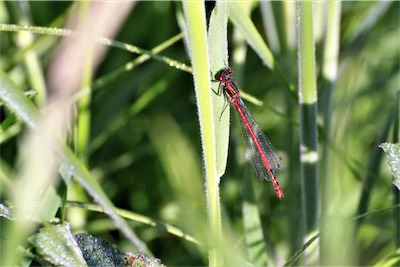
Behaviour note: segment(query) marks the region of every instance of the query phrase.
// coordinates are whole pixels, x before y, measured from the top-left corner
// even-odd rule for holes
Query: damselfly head
[[[230,68],[224,68],[217,72],[214,77],[215,79],[216,80],[223,83],[228,83],[232,80],[232,76],[233,70]]]

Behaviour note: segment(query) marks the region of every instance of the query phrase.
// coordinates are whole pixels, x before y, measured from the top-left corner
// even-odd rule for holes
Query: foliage
[[[108,248],[144,266],[153,264],[178,265],[311,265],[393,265],[399,262],[400,232],[400,193],[391,183],[398,157],[390,157],[390,168],[386,166],[380,143],[399,143],[400,26],[398,18],[400,2],[389,1],[369,2],[313,1],[313,17],[302,17],[301,6],[289,1],[231,2],[206,3],[204,11],[202,2],[73,2],[0,2],[0,143],[0,198],[1,264],[33,265],[37,264],[72,265],[83,263],[82,252],[92,246],[85,243],[77,247],[74,234],[84,232],[93,236],[78,234],[94,242],[111,244]],[[231,66],[243,97],[249,100],[248,106],[260,126],[285,160],[285,169],[277,176],[286,196],[278,201],[270,184],[259,182],[247,159],[235,113],[230,120],[228,102],[216,94],[218,84],[211,84],[212,74],[227,65]],[[58,252],[72,251],[71,258]],[[312,106],[312,112],[307,114],[307,105]]]

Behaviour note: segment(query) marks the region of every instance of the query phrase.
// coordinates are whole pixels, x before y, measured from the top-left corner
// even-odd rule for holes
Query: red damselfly
[[[239,90],[232,78],[232,74],[233,72],[231,68],[225,68],[216,73],[214,82],[219,82],[220,84],[218,94],[219,96],[223,90],[226,97],[236,110],[239,116],[246,146],[251,155],[251,160],[257,175],[262,180],[266,180],[272,182],[276,194],[279,199],[283,198],[283,192],[279,184],[275,174],[281,170],[283,166],[283,161],[272,145],[253,118],[241,98]]]

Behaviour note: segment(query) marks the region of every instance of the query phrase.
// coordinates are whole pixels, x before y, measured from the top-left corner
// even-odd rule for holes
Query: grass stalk
[[[299,80],[299,95],[300,117],[300,148],[301,180],[303,212],[305,226],[305,230],[309,232],[316,229],[317,225],[318,211],[318,182],[317,178],[318,162],[317,139],[317,98],[316,89],[314,44],[313,35],[313,3],[310,1],[299,1],[297,5],[298,25],[298,58]]]
[[[328,4],[328,16],[326,32],[326,38],[323,57],[323,71],[322,69],[323,79],[320,101],[322,102],[320,105],[323,118],[324,131],[326,140],[330,140],[332,138],[331,127],[333,104],[332,96],[334,87],[336,83],[338,70],[338,62],[340,27],[341,3],[340,1],[330,1]],[[332,179],[326,177],[330,177],[329,172],[331,165],[332,153],[329,145],[329,141],[323,143],[321,159],[321,167],[320,172],[321,178],[320,183],[321,193],[321,212],[320,229],[325,229],[329,223],[329,215],[330,196],[331,188],[333,188]],[[320,247],[320,258],[323,259],[327,258],[324,254],[330,252],[325,250],[324,243],[322,243]],[[325,240],[323,236],[321,240]]]
[[[200,127],[201,133],[205,179],[207,210],[209,225],[209,240],[210,244],[209,253],[209,266],[223,266],[223,257],[221,251],[218,247],[222,239],[222,233],[220,203],[219,190],[219,176],[217,175],[216,158],[216,142],[213,128],[214,122],[214,115],[212,111],[212,95],[209,67],[208,68],[209,60],[207,42],[207,32],[204,3],[200,1],[183,1],[183,5],[186,19],[187,33],[192,64]]]

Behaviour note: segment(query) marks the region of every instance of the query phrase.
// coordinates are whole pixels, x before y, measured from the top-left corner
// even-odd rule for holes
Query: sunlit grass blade
[[[183,1],[184,10],[186,21],[188,39],[193,71],[194,83],[200,125],[203,154],[203,160],[206,183],[207,208],[210,232],[209,233],[210,242],[209,257],[209,266],[221,266],[223,262],[222,252],[219,245],[222,240],[221,218],[219,188],[219,178],[216,162],[216,142],[214,132],[214,117],[212,105],[212,95],[209,66],[209,59],[207,43],[207,30],[205,16],[205,10],[203,2],[187,1]]]
[[[78,92],[74,94],[71,98],[72,102],[78,101],[83,96],[92,92],[92,93],[98,90],[108,84],[114,81],[120,77],[124,74],[136,68],[153,57],[147,54],[143,54],[137,58],[115,69],[111,72],[93,81],[90,87],[84,88]],[[166,49],[177,42],[183,38],[183,34],[181,33],[174,36],[152,49],[150,52],[154,54],[154,55],[159,53]],[[187,67],[186,70],[188,72],[192,72],[191,67]]]
[[[300,2],[298,5],[298,11],[299,21],[298,28],[299,38],[298,42],[299,90],[300,120],[300,147],[301,170],[303,197],[305,200],[303,213],[306,217],[306,230],[314,230],[317,225],[318,211],[318,189],[317,170],[318,162],[317,139],[317,102],[315,62],[313,32],[312,21],[313,17],[312,8],[312,2]]]
[[[202,245],[200,241],[195,238],[182,230],[169,224],[164,223],[143,215],[130,211],[123,209],[116,208],[116,213],[123,218],[128,220],[133,221],[151,226],[167,232],[171,234],[198,245]],[[104,213],[104,209],[100,205],[89,203],[85,203],[70,201],[68,201],[66,205],[67,208],[81,208],[86,210]]]
[[[224,68],[229,64],[228,55],[228,38],[227,34],[228,12],[228,2],[222,1],[217,1],[216,6],[211,15],[208,30],[208,50],[210,57],[210,67],[212,75],[214,75],[220,70]],[[214,92],[212,95],[213,103],[214,128],[215,132],[216,145],[217,175],[222,176],[225,172],[227,162],[230,127],[229,125],[230,111],[226,106],[227,103],[221,91],[220,93],[219,83],[213,83],[212,88]],[[215,79],[215,77],[210,77],[210,79]]]
[[[108,38],[98,36],[94,37],[93,41],[99,44],[107,45],[131,52],[137,54],[144,54],[149,56],[154,59],[162,62],[170,66],[183,71],[190,72],[190,67],[182,63],[168,57],[158,55],[150,51],[122,42],[113,40]],[[50,28],[35,26],[24,26],[8,24],[0,24],[0,31],[12,31],[16,32],[23,31],[28,31],[32,33],[39,34],[45,34],[55,36],[61,36],[74,38],[77,37],[85,37],[85,34],[70,30],[66,29],[54,28]]]

